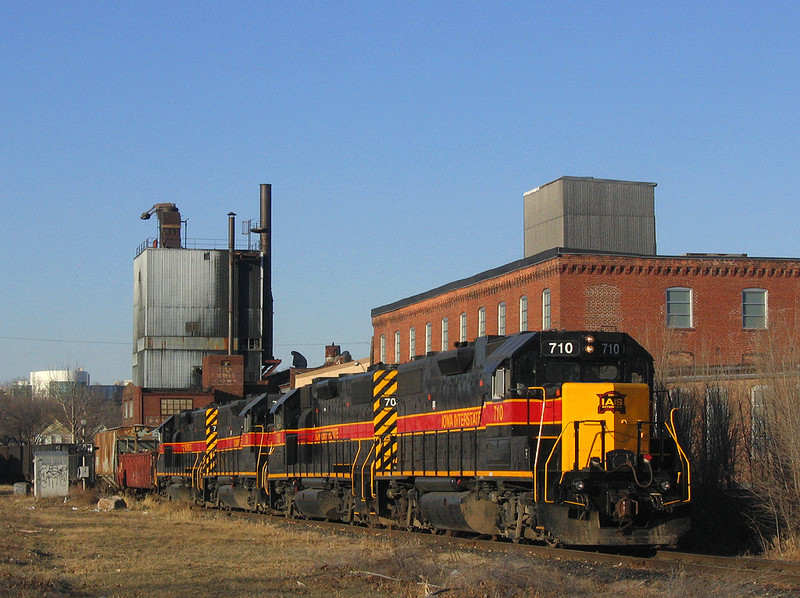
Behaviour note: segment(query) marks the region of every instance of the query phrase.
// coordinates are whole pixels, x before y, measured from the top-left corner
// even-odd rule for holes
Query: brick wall
[[[750,288],[766,289],[767,293],[768,322],[770,326],[796,326],[800,290],[800,260],[723,257],[633,257],[605,255],[563,254],[557,257],[488,279],[473,283],[374,317],[374,361],[380,361],[380,337],[385,334],[387,363],[394,362],[395,331],[400,331],[400,362],[409,360],[409,335],[412,325],[416,333],[416,354],[425,354],[425,325],[431,322],[433,351],[441,350],[441,320],[448,318],[449,346],[459,339],[459,316],[464,311],[467,315],[468,341],[478,336],[478,309],[486,309],[486,334],[497,334],[498,303],[506,302],[506,334],[519,331],[519,300],[523,295],[528,297],[528,330],[540,330],[542,326],[542,290],[551,289],[551,328],[596,329],[605,327],[628,332],[656,356],[662,355],[673,365],[722,366],[747,364],[753,360],[757,342],[767,332],[763,330],[744,330],[742,324],[742,290]],[[692,328],[666,328],[666,290],[672,287],[692,289]]]
[[[213,393],[195,392],[186,392],[150,391],[130,384],[123,390],[123,401],[122,408],[123,412],[122,425],[128,426],[135,425],[157,426],[168,418],[161,413],[162,399],[174,399],[191,401],[191,408],[195,409],[205,407],[213,401]]]

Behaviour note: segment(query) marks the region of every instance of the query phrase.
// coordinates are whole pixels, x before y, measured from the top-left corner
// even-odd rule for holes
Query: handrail
[[[670,410],[669,424],[665,423],[665,427],[675,443],[677,449],[681,458],[681,464],[685,467],[686,475],[686,481],[684,485],[685,489],[685,498],[684,502],[691,502],[691,465],[688,458],[678,440],[676,431],[675,430],[674,418],[675,412],[679,410],[679,408],[674,408]]]
[[[576,439],[576,452],[574,466],[575,470],[579,469],[579,444],[578,431],[580,424],[599,424],[601,427],[601,451],[603,451],[602,461],[605,465],[605,444],[606,424],[605,420],[573,420],[572,425],[574,426]],[[548,466],[564,434],[568,427],[569,422],[562,423],[562,428],[545,463],[545,474],[544,503],[554,503],[554,500],[548,500],[548,485],[549,471]],[[563,478],[565,471],[558,471]]]
[[[358,449],[354,459],[353,458],[353,463],[351,469],[351,480],[352,496],[356,497],[355,488],[355,469],[357,465],[358,458],[360,454],[361,450],[362,439],[358,439]]]
[[[534,501],[537,502],[539,497],[538,490],[538,468],[539,456],[543,434],[543,423],[547,402],[547,398],[546,393],[543,387],[535,387],[535,389],[540,389],[542,392],[540,419],[539,426],[539,432],[537,438],[536,450],[534,460],[534,466],[532,471],[534,488]],[[530,419],[530,397],[528,397],[527,406],[526,404],[528,420]],[[529,422],[527,426],[531,426]]]
[[[679,454],[679,459],[686,478],[683,502],[691,502],[691,465],[685,452],[678,440],[674,421],[675,413],[679,408],[675,408],[670,411],[669,423],[665,422],[664,426],[670,435]],[[570,423],[564,422],[557,438],[544,465],[544,503],[555,503],[554,499],[548,498],[549,478],[549,465]],[[605,420],[576,420],[571,422],[574,427],[576,436],[576,445],[575,470],[579,469],[579,450],[578,431],[581,424],[600,424],[602,428],[601,450],[605,453]],[[537,486],[534,485],[534,495],[538,502]],[[667,505],[681,502],[681,499],[663,504]],[[638,422],[638,429],[644,423],[653,425],[649,422]],[[560,471],[562,479],[566,470]],[[606,455],[603,453],[603,466]],[[637,451],[640,449],[637,439]]]
[[[202,453],[198,452],[196,457],[195,462],[191,469],[192,471],[191,475],[192,483],[192,487],[197,489],[201,489],[200,485],[201,475],[200,471],[204,461],[207,453]],[[197,475],[197,479],[195,483],[195,473]]]
[[[566,426],[562,425],[562,428],[545,463],[544,468],[544,474],[545,478],[544,483],[544,503],[553,503],[556,501],[552,500],[548,501],[547,495],[549,483],[548,485],[549,470],[548,467],[551,460],[563,436]]]
[[[256,464],[256,469],[258,473],[258,465],[261,461],[262,451],[262,447],[261,443],[258,443],[258,450]],[[255,437],[256,443],[258,440],[258,433],[257,431],[260,427],[261,433],[263,436],[265,433],[265,429],[263,425],[259,424],[254,426],[255,433]],[[264,486],[263,478],[262,478],[260,487]],[[259,481],[257,477],[256,484],[259,487]],[[241,446],[241,440],[240,442],[240,448]]]
[[[364,471],[367,466],[368,460],[370,464],[370,494],[372,498],[376,498],[374,491],[375,460],[369,461],[370,456],[376,449],[376,438],[379,442],[381,437],[375,436],[373,439],[373,443],[368,454],[367,454],[361,469],[361,482],[362,498],[366,498],[363,492]]]

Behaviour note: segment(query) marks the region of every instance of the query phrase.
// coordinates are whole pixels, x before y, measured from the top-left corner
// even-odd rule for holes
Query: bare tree
[[[30,392],[15,392],[15,388],[9,387],[0,396],[0,439],[7,443],[20,444],[32,444],[36,435],[40,433],[52,420],[53,404],[45,398],[35,396]]]
[[[692,354],[685,352],[680,341],[680,333],[667,328],[659,337],[658,350],[654,353],[656,373],[655,386],[660,406],[659,411],[664,417],[674,408],[678,409],[674,416],[678,438],[691,463],[692,496],[693,504],[692,539],[693,549],[734,552],[747,547],[747,526],[737,524],[741,519],[742,494],[737,482],[741,453],[741,428],[736,396],[720,365],[717,352],[705,350]]]
[[[92,393],[88,381],[88,376],[82,376],[83,369],[77,368],[59,371],[60,377],[65,379],[52,380],[48,390],[51,399],[56,405],[55,421],[63,426],[72,436],[74,443],[82,443],[87,441],[103,421],[104,412],[102,400]]]
[[[759,361],[757,370],[759,386],[752,397],[750,433],[747,437],[752,471],[752,485],[762,523],[767,529],[766,534],[778,548],[800,544],[800,443],[797,438],[800,427],[800,374],[797,351],[799,335],[796,326],[775,323],[758,338],[755,346]]]

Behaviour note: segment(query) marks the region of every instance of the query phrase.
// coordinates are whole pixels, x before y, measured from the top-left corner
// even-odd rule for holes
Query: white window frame
[[[482,337],[486,335],[486,312],[485,307],[480,307],[478,311],[478,337]]]
[[[549,330],[552,326],[551,297],[551,292],[549,288],[542,291],[542,330]]]
[[[415,327],[410,327],[409,340],[409,361],[413,360],[416,354],[416,344]]]
[[[465,311],[460,314],[460,342],[467,342],[467,315]]]
[[[498,314],[497,335],[506,335],[506,306],[505,302],[500,302],[498,305]]]
[[[760,288],[748,288],[742,290],[742,327],[746,330],[762,330],[768,328],[768,290]],[[748,301],[748,295],[753,296],[760,295],[763,300],[758,302],[754,301]],[[763,311],[763,314],[753,313],[754,309],[760,307],[763,309],[755,311]],[[752,325],[756,318],[760,325]],[[750,323],[747,322],[750,318]]]
[[[519,301],[519,331],[527,331],[528,327],[528,299],[527,295],[523,295]]]
[[[386,335],[382,334],[380,337],[380,344],[379,349],[380,353],[379,357],[380,357],[379,361],[385,364],[386,360]]]
[[[394,363],[400,363],[401,357],[401,335],[400,331],[396,331],[394,335],[394,343],[395,341],[394,349],[394,357],[395,355]]]
[[[668,328],[693,328],[694,324],[693,317],[693,289],[686,287],[671,287],[666,289],[665,298],[666,324]],[[679,313],[684,311],[688,311],[688,313]],[[688,301],[684,298],[688,296]]]
[[[432,326],[431,322],[427,322],[425,330],[425,339],[426,355],[432,351]]]
[[[441,322],[441,350],[444,351],[448,350],[449,338],[449,325],[448,318],[444,317]]]

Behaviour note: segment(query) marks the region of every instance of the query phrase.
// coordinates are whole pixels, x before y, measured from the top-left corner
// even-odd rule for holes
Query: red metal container
[[[129,453],[122,453],[118,455],[119,463],[117,473],[117,484],[122,489],[149,490],[155,488],[154,476],[157,451],[147,451],[149,452]]]

